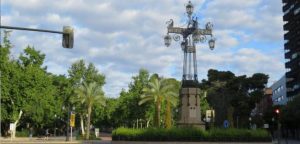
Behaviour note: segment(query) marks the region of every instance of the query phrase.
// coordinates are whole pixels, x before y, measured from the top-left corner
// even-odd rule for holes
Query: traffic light
[[[278,110],[277,108],[275,111],[276,114],[279,114],[280,112],[279,108]]]
[[[72,27],[68,26],[64,26],[63,29],[63,35],[62,46],[65,48],[73,48],[74,38],[74,31]]]

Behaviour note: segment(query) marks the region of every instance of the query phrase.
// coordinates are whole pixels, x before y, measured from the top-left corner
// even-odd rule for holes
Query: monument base
[[[205,127],[205,123],[203,122],[199,122],[201,123],[177,123],[177,127],[182,128],[193,127],[198,128],[203,130],[207,129]]]
[[[196,81],[190,80],[186,80],[185,82],[184,80],[180,91],[180,107],[179,111],[180,115],[178,122],[177,121],[178,127],[196,127],[205,130],[205,123],[201,121],[200,99],[200,94],[201,94],[199,86],[199,83]]]

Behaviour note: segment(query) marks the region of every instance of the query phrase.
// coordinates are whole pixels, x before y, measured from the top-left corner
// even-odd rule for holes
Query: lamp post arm
[[[64,32],[59,31],[47,30],[41,29],[27,28],[19,27],[5,26],[1,25],[0,28],[7,29],[13,29],[18,30],[31,31],[44,32],[51,33],[64,34]]]

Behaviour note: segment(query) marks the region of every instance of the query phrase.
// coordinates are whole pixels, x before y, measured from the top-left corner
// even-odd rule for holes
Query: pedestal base
[[[177,123],[177,126],[180,128],[193,127],[198,128],[204,130],[205,130],[205,123],[203,122],[199,122],[201,123]]]
[[[197,127],[203,129],[205,129],[205,123],[201,121],[200,99],[200,90],[197,84],[197,82],[191,81],[184,81],[184,85],[182,87],[180,91],[180,103],[181,101],[179,112],[180,117],[177,123],[178,125],[178,127]]]

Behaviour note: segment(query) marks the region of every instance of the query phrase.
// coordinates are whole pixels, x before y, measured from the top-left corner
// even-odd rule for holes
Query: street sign
[[[224,120],[223,124],[224,126],[224,128],[228,128],[229,126],[229,121],[228,120]]]
[[[12,131],[15,130],[15,124],[14,123],[10,123],[10,129],[8,130]]]
[[[75,114],[72,113],[70,119],[70,125],[71,127],[75,127]]]
[[[99,137],[100,132],[99,134],[99,128],[95,128],[95,136],[98,137]]]
[[[269,128],[269,124],[264,124],[264,128],[268,129]]]

